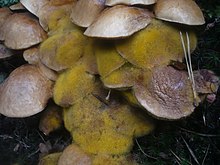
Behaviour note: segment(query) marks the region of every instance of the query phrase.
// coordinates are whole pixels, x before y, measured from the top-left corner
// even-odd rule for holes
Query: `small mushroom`
[[[8,48],[15,49],[23,49],[28,48],[41,42],[48,37],[47,36],[46,34],[39,24],[37,20],[32,17],[29,14],[25,13],[16,13],[8,17],[3,26],[0,32],[1,33],[3,37],[4,43]]]
[[[73,143],[73,144],[70,145],[65,148],[58,161],[58,164],[56,165],[92,165],[92,161],[91,156],[84,151],[77,145]]]
[[[196,1],[190,0],[158,0],[155,6],[155,10],[154,8],[156,18],[161,19],[167,21],[185,24],[190,25],[201,25],[205,23],[204,17],[202,12],[201,10],[195,2]]]
[[[13,11],[22,10],[26,10],[26,9],[20,2],[18,3],[17,3],[13,5],[12,4],[9,8]]]
[[[52,85],[53,83],[43,75],[40,71],[38,67],[30,65],[22,65],[24,66],[19,67],[13,71],[5,81],[1,84],[0,89],[0,113],[6,116],[11,117],[25,117],[33,115],[42,111],[46,106],[48,100],[52,95]]]
[[[147,9],[143,9],[135,7],[130,7],[122,5],[118,5],[111,8],[105,9],[93,23],[88,27],[84,33],[87,36],[91,37],[110,38],[118,38],[127,37],[140,30],[144,28],[148,25],[149,25],[153,16],[151,12],[150,13]]]
[[[26,61],[30,64],[36,65],[37,63],[38,65],[39,59],[39,48],[37,47],[32,47],[28,49],[26,49],[23,53],[23,57],[25,60]]]
[[[76,2],[76,3],[73,7],[70,17],[73,22],[74,23],[79,26],[83,27],[87,27],[91,25],[92,23],[101,12],[104,8],[105,2],[105,0],[80,0]]]
[[[135,5],[139,4],[144,5],[150,5],[156,3],[157,0],[106,0],[106,5],[109,6],[114,6],[120,4],[131,5]]]

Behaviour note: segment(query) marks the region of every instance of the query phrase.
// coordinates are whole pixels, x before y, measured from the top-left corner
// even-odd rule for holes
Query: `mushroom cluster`
[[[0,114],[11,117],[24,117],[32,115],[44,110],[50,97],[59,106],[63,108],[63,118],[66,129],[71,133],[73,140],[72,144],[61,153],[52,154],[45,157],[38,163],[42,165],[56,164],[60,165],[77,164],[91,165],[114,164],[124,164],[133,165],[137,164],[130,155],[134,139],[147,134],[153,130],[154,124],[145,111],[154,117],[167,120],[176,120],[190,115],[205,95],[216,93],[218,86],[218,79],[213,72],[205,70],[192,71],[191,54],[196,48],[197,40],[193,27],[205,23],[202,12],[195,2],[191,0],[66,0],[20,0],[20,4],[9,8],[0,8],[0,58],[13,58],[15,50],[20,50],[28,64],[23,65],[14,70],[0,86]],[[59,127],[61,119],[52,113],[54,120],[54,129]],[[41,127],[45,134],[49,134],[51,130],[41,123]],[[51,123],[46,121],[51,119],[44,119],[42,123]],[[182,62],[185,57],[186,65]],[[58,108],[52,108],[55,112]]]

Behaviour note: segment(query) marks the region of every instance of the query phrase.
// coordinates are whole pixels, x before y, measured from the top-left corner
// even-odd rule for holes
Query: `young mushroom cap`
[[[155,6],[155,10],[154,8],[156,18],[161,19],[167,21],[185,24],[190,25],[201,25],[205,23],[204,17],[202,12],[201,10],[196,3],[192,0],[158,0]]]
[[[134,93],[139,103],[149,112],[154,116],[158,118],[166,119],[170,120],[179,119],[185,117],[189,115],[193,112],[195,107],[193,103],[194,103],[193,90],[192,92],[191,84],[185,71],[179,71],[175,69],[170,66],[160,67],[155,68],[150,72],[146,72],[140,80],[133,86]]]
[[[106,0],[106,1],[105,5],[110,6],[114,6],[119,4],[132,5],[140,4],[143,5],[150,5],[156,3],[157,0]]]
[[[73,143],[73,144],[70,145],[65,148],[58,161],[58,164],[56,165],[92,165],[92,160],[90,155],[85,152],[77,145]]]
[[[3,36],[4,42],[4,43],[8,48],[15,49],[23,49],[28,48],[41,42],[45,39],[47,38],[47,36],[45,32],[41,27],[36,19],[35,19],[30,15],[26,13],[16,13],[8,17],[3,26],[1,30]]]
[[[11,117],[25,117],[33,115],[42,111],[45,107],[49,98],[52,96],[52,85],[53,83],[44,76],[36,66],[28,65],[24,65],[20,67],[19,67],[13,71],[5,81],[1,84],[0,89],[1,93],[0,98],[0,113],[6,116]]]
[[[78,1],[77,1],[75,5],[74,5],[72,9],[71,15],[70,17],[73,22],[74,23],[79,26],[83,27],[87,27],[91,25],[93,21],[97,18],[100,12],[104,9],[105,5],[105,0],[80,0]]]
[[[88,27],[84,33],[86,35],[91,37],[110,38],[120,38],[129,36],[138,31],[144,28],[148,25],[150,24],[153,14],[146,9],[143,9],[135,7],[130,7],[122,5],[118,5],[111,8],[105,9],[93,23]]]
[[[9,8],[13,11],[16,10],[14,11],[19,10],[26,10],[26,9],[20,2],[18,3],[17,3],[13,5],[12,4]]]

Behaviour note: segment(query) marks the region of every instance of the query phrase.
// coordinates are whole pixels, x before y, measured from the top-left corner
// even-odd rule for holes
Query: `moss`
[[[74,67],[60,74],[55,84],[53,96],[55,103],[61,106],[66,107],[74,104],[78,99],[82,98],[89,93],[91,93],[93,90],[95,85],[94,83],[95,79],[92,75],[87,73],[85,65],[81,64],[79,64]]]
[[[119,53],[126,59],[131,63],[136,66],[141,68],[148,69],[156,66],[167,65],[169,64],[170,60],[178,61],[182,61],[184,56],[180,38],[180,31],[184,31],[187,29],[180,29],[176,27],[169,23],[165,23],[159,20],[152,20],[151,24],[146,28],[137,33],[129,38],[125,40],[119,40],[116,43],[116,48]],[[196,37],[194,33],[189,32],[191,44],[191,51],[195,49],[197,41]]]

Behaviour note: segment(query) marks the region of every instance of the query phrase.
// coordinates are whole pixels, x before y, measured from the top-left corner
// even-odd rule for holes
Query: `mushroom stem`
[[[111,90],[109,90],[107,95],[105,99],[108,101],[109,101],[111,93]]]
[[[184,54],[186,61],[187,69],[189,77],[190,82],[191,80],[193,93],[194,99],[194,104],[197,105],[198,105],[198,102],[196,98],[197,98],[197,94],[195,88],[195,82],[193,73],[192,68],[191,56],[190,53],[191,55],[190,50],[190,41],[189,36],[187,31],[186,34],[187,46],[187,50],[186,52],[186,47],[184,41],[182,32],[180,30],[180,35],[181,41],[183,48]]]

